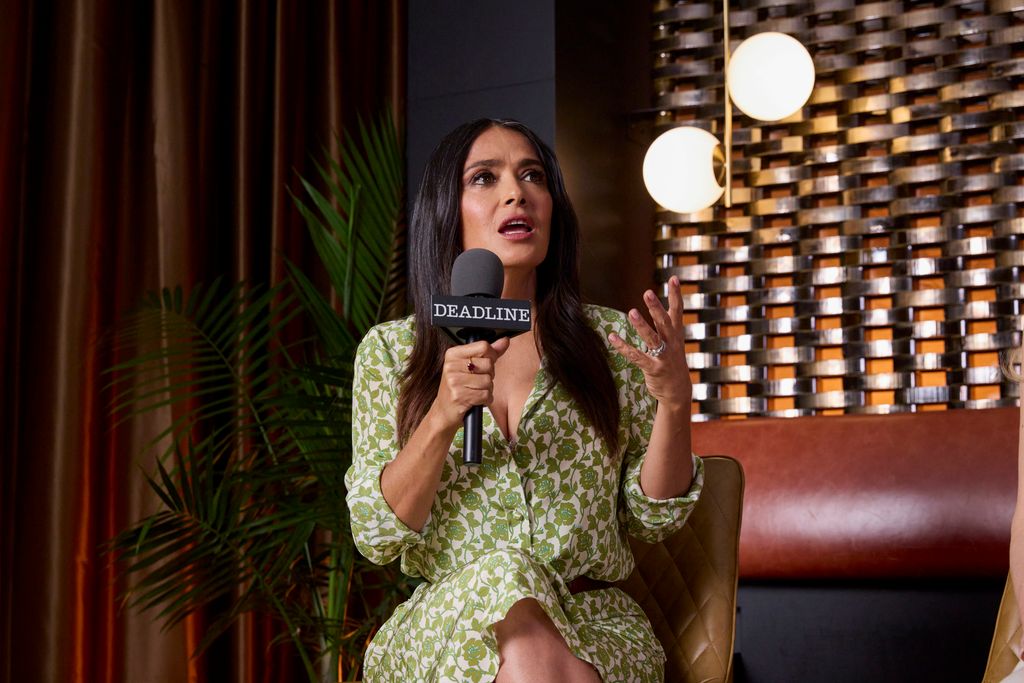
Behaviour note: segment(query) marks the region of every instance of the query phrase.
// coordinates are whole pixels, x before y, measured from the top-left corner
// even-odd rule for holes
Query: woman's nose
[[[521,190],[517,187],[513,187],[507,194],[505,201],[506,206],[521,205],[525,203],[525,197]]]

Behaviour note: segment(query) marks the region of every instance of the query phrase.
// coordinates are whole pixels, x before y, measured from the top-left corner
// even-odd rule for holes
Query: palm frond
[[[398,133],[389,114],[370,126],[359,121],[359,135],[343,139],[340,163],[327,156],[327,163],[316,166],[322,183],[328,188],[326,196],[307,181],[302,182],[311,204],[293,196],[296,205],[306,220],[315,247],[325,267],[338,300],[342,302],[342,315],[357,339],[381,319],[382,311],[399,309],[396,299],[401,295],[404,305],[404,289],[399,283],[404,281],[404,252],[396,254],[396,243],[404,244],[404,239],[395,239],[401,234],[402,206],[402,176]]]
[[[340,162],[328,157],[316,165],[318,185],[301,178],[308,204],[293,196],[334,293],[330,298],[292,262],[287,261],[287,281],[270,289],[219,280],[186,292],[179,286],[145,294],[137,311],[125,319],[111,340],[120,362],[108,370],[113,412],[119,421],[160,413],[163,423],[146,447],[158,446],[153,472],[144,475],[161,508],[116,536],[107,545],[133,583],[124,600],[137,607],[156,610],[167,627],[216,602],[218,607],[199,645],[204,649],[246,611],[271,612],[282,624],[281,638],[292,641],[312,681],[317,679],[311,652],[319,652],[336,665],[341,648],[346,662],[358,664],[365,641],[410,587],[394,566],[380,571],[358,556],[351,541],[343,480],[350,463],[353,358],[359,340],[373,324],[405,311],[401,144],[390,112],[369,126],[360,121],[357,135],[344,138]],[[302,314],[313,324],[317,336],[284,344],[285,330]],[[366,588],[386,597],[384,605],[361,604],[358,591]],[[366,620],[354,623],[349,607],[354,605]]]
[[[344,319],[340,317],[308,277],[290,260],[285,259],[290,281],[303,308],[314,323],[325,352],[331,357],[344,357],[353,353],[360,336],[356,335]]]
[[[169,440],[163,452],[168,455],[177,440],[201,424],[210,427],[229,423],[239,430],[258,424],[266,417],[251,399],[255,391],[272,381],[274,370],[287,348],[274,342],[299,311],[281,286],[267,289],[250,288],[241,283],[226,286],[218,282],[206,287],[199,285],[186,296],[179,287],[148,296],[138,310],[127,317],[117,336],[118,346],[138,349],[135,355],[107,370],[114,396],[112,411],[117,419],[129,419],[169,407],[178,417],[147,446]],[[264,447],[272,448],[272,444],[264,437]]]

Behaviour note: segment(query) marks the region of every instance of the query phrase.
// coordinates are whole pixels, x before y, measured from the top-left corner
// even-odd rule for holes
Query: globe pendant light
[[[765,32],[753,36],[741,43],[731,56],[726,77],[730,95],[737,107],[747,115],[763,121],[777,121],[788,117],[801,109],[811,94],[815,79],[813,60],[806,49],[800,42],[788,35],[776,32]]]
[[[691,213],[710,207],[724,194],[726,207],[731,207],[732,100],[747,115],[765,121],[781,120],[800,110],[812,92],[815,78],[813,60],[800,42],[785,34],[774,32],[761,33],[746,39],[730,56],[729,43],[729,0],[723,0],[724,56],[725,85],[724,90],[725,126],[724,160],[718,140],[704,129],[687,126],[672,129],[659,136],[650,146],[644,159],[643,176],[648,193],[664,208],[681,213]],[[720,184],[724,175],[724,187]]]
[[[643,167],[643,179],[649,194],[663,207],[679,213],[687,213],[701,210],[714,204],[722,195],[725,189],[721,183],[724,167],[721,146],[715,136],[700,128],[685,126],[671,129],[662,134],[652,143],[645,156]]]

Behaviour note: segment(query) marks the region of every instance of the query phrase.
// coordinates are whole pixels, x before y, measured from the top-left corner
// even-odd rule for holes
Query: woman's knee
[[[544,640],[548,638],[556,638],[567,649],[563,638],[538,601],[532,598],[524,598],[513,604],[503,619],[494,625],[494,630],[500,651],[503,645],[510,646],[524,640]]]
[[[572,653],[562,635],[537,600],[526,598],[515,603],[502,621],[497,623],[494,628],[498,646],[500,667],[495,683],[512,683],[518,681],[547,681],[600,683],[600,677],[590,664],[579,659]]]

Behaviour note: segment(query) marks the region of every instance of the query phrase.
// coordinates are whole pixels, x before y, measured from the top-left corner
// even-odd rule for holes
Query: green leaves
[[[179,288],[149,295],[138,310],[126,317],[116,335],[114,345],[121,350],[133,350],[137,354],[107,370],[113,392],[112,411],[121,421],[162,411],[172,416],[170,421],[148,446],[163,444],[162,457],[169,455],[185,434],[197,439],[197,430],[217,448],[225,446],[220,439],[255,438],[266,448],[272,448],[258,402],[273,380],[277,367],[286,362],[287,348],[278,342],[283,330],[300,311],[292,297],[283,294],[281,286],[265,290],[249,288],[240,283],[229,287],[216,280],[211,286],[198,286],[186,297]]]
[[[287,262],[288,280],[271,288],[219,281],[184,292],[179,286],[146,295],[138,309],[124,319],[110,341],[123,361],[108,370],[113,398],[111,409],[121,422],[146,416],[161,421],[158,433],[146,446],[156,457],[153,472],[145,475],[161,509],[118,534],[107,546],[133,584],[124,597],[131,605],[156,611],[169,627],[197,610],[219,606],[199,647],[204,648],[243,613],[255,610],[272,613],[284,627],[280,637],[293,642],[311,681],[321,680],[314,660],[323,655],[334,668],[343,649],[345,661],[358,665],[366,640],[410,586],[395,568],[373,569],[354,551],[344,495],[344,475],[351,461],[351,389],[354,353],[359,340],[372,325],[404,306],[404,255],[401,250],[402,178],[401,144],[389,112],[369,126],[360,123],[357,137],[343,139],[341,159],[318,163],[318,183],[301,179],[309,203],[294,197],[332,288],[328,296],[293,262]],[[295,339],[300,318],[313,324],[313,339]],[[364,588],[384,597],[382,603],[361,603]],[[352,620],[353,598],[362,618]]]
[[[396,240],[402,218],[402,181],[401,146],[389,111],[375,124],[368,126],[359,121],[359,139],[349,138],[343,141],[341,163],[327,157],[327,164],[316,164],[320,179],[329,189],[326,196],[309,181],[301,180],[310,203],[293,196],[297,207],[305,219],[315,248],[327,270],[334,293],[341,305],[341,318],[348,323],[353,338],[357,339],[381,319],[385,311],[392,311],[404,301],[404,238]],[[289,271],[292,278],[302,282],[297,287],[308,308],[323,310],[324,303],[312,301],[323,297],[293,265]],[[317,324],[333,324],[321,314],[316,316]],[[328,339],[336,335],[333,331],[327,334],[322,335]]]

